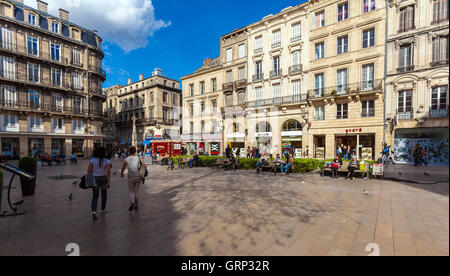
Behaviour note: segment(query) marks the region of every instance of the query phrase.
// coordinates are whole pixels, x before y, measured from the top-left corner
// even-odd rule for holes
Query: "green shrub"
[[[19,164],[19,168],[25,168],[36,167],[37,165],[37,160],[35,158],[31,157],[25,157],[21,159],[20,158]]]
[[[239,168],[242,170],[256,170],[257,167],[258,159],[252,159],[240,158],[239,161]]]
[[[293,169],[293,173],[305,173],[313,171],[319,168],[319,161],[315,159],[294,159]]]

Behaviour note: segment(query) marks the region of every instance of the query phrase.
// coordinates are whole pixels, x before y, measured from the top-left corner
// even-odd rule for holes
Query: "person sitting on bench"
[[[336,159],[334,159],[331,165],[332,173],[332,178],[338,179],[338,172],[339,168],[344,164],[338,154],[336,157]]]
[[[280,154],[277,154],[275,160],[274,158],[273,167],[273,171],[276,176],[277,173],[278,168],[281,168],[282,160]]]
[[[53,153],[51,155],[52,162],[53,161],[57,164],[55,165],[60,165],[62,164],[60,159],[58,155]]]
[[[267,158],[264,153],[263,153],[260,159],[260,161],[258,161],[257,166],[257,174],[259,174],[260,173],[263,166],[267,166],[268,165]],[[264,172],[261,173],[264,174]]]
[[[48,153],[44,153],[44,154],[41,159],[43,161],[41,162],[45,162],[49,165],[47,166],[52,166],[52,158]]]
[[[286,159],[284,164],[281,164],[281,173],[284,174],[289,174],[290,169],[293,167],[293,158],[288,154],[290,153],[286,153]]]
[[[360,166],[360,164],[356,158],[357,157],[353,156],[352,159],[349,164],[348,169],[349,172],[347,176],[346,175],[346,179],[351,178],[349,179],[354,180],[355,172],[357,170],[359,170]]]
[[[197,167],[200,167],[200,161],[198,153],[197,152],[189,162],[190,169],[191,168],[195,167],[193,166]]]

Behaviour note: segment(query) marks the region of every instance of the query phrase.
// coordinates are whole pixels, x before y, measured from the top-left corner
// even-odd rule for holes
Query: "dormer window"
[[[29,13],[28,16],[28,23],[31,25],[36,26],[36,15]]]
[[[52,22],[52,32],[57,33],[58,35],[59,31],[59,23],[55,22]]]

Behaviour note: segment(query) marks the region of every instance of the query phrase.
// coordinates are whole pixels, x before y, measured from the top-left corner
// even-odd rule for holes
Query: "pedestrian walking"
[[[128,169],[128,176],[129,194],[130,204],[129,211],[138,210],[138,198],[137,194],[138,194],[142,179],[140,174],[141,166],[147,167],[143,160],[136,155],[136,147],[132,146],[129,150],[129,156],[124,160],[121,172],[121,177],[124,178],[125,169]]]
[[[110,182],[111,174],[110,176],[111,165],[111,161],[106,158],[106,151],[104,147],[99,147],[94,150],[93,158],[90,160],[88,168],[88,174],[94,175],[95,181],[95,187],[93,187],[93,195],[91,205],[92,216],[94,220],[98,220],[97,214],[98,200],[101,192],[102,202],[101,207],[101,211],[104,215],[107,211],[107,191],[110,187]]]

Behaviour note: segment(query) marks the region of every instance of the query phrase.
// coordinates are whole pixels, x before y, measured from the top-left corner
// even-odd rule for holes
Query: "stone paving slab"
[[[35,197],[25,198],[24,208],[29,211],[25,216],[0,218],[0,255],[66,255],[65,246],[69,243],[79,243],[82,255],[205,256],[261,255],[276,256],[367,256],[365,249],[369,243],[378,242],[382,255],[449,255],[449,184],[422,185],[384,180],[363,180],[347,181],[343,179],[334,180],[314,174],[284,176],[267,174],[258,176],[249,171],[229,172],[204,168],[167,171],[164,167],[150,166],[150,178],[140,191],[141,210],[135,213],[128,213],[128,185],[117,173],[112,178],[112,187],[108,195],[108,214],[100,216],[99,221],[93,221],[89,212],[91,191],[75,190],[73,200],[69,201],[68,196],[72,191],[72,179],[54,180],[49,178],[62,174],[81,176],[86,169],[87,162],[83,161],[78,166],[46,167],[39,170],[38,185]],[[120,170],[120,161],[113,161],[113,172]],[[14,199],[20,199],[18,188],[13,195]],[[362,195],[364,190],[371,191],[369,196]]]

